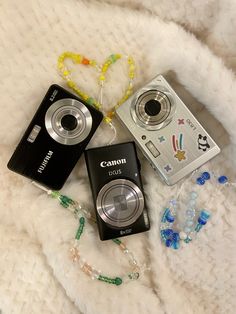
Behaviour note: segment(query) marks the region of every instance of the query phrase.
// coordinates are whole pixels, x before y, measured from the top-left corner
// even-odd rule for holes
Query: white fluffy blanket
[[[218,188],[213,181],[205,186],[199,197],[201,206],[206,207],[212,212],[212,219],[194,243],[175,251],[164,247],[160,242],[159,229],[160,213],[169,198],[177,192],[179,185],[169,187],[162,183],[146,161],[142,160],[142,173],[151,221],[151,231],[123,239],[134,252],[139,263],[149,265],[150,271],[143,274],[140,280],[118,287],[92,280],[68,259],[68,252],[78,224],[69,212],[63,209],[53,200],[30,184],[28,180],[7,170],[6,164],[51,82],[64,85],[56,70],[56,61],[59,54],[66,50],[80,53],[101,63],[111,53],[131,54],[136,60],[137,69],[136,90],[157,74],[171,70],[175,73],[177,81],[187,90],[185,99],[190,99],[190,94],[196,98],[191,102],[200,119],[223,148],[223,153],[202,168],[225,174],[235,181],[233,148],[236,143],[236,81],[235,77],[236,63],[236,4],[234,0],[187,1],[151,0],[114,1],[104,2],[73,0],[26,0],[22,1],[2,0],[0,4],[0,62],[1,70],[0,165],[1,169],[0,244],[0,313],[84,313],[88,314],[107,313],[134,313],[138,314],[155,313],[181,314],[192,313],[235,313],[236,303],[235,257],[236,247],[236,203],[235,190]],[[81,245],[83,254],[91,264],[101,269],[104,273],[112,276],[121,274],[129,269],[127,262],[112,242],[100,242],[95,226],[87,226]],[[83,158],[81,158],[63,189],[64,193],[84,202],[92,208],[91,194]],[[118,100],[127,81],[126,66],[122,61],[112,67],[109,73],[107,88],[104,93],[104,103],[107,108]],[[96,96],[97,89],[96,79],[92,71],[84,72],[78,66],[76,80],[90,94]],[[96,135],[91,145],[98,146],[106,143],[111,136],[109,128],[102,126]],[[121,129],[116,122],[119,131],[117,142],[130,138],[127,132]],[[210,112],[214,118],[207,118]]]

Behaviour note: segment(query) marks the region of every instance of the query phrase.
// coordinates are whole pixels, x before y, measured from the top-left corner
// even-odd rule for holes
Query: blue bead
[[[202,225],[204,225],[208,222],[200,217],[198,219],[198,223]]]
[[[174,241],[178,241],[179,239],[179,233],[175,232],[174,232],[172,236],[172,238]]]
[[[169,211],[166,216],[166,220],[171,223],[173,223],[175,219],[171,214]]]
[[[228,178],[227,177],[223,175],[224,176],[220,176],[218,179],[218,182],[221,184],[226,184],[224,183],[228,182]]]
[[[174,241],[172,245],[173,248],[175,249],[179,249],[180,246],[179,241]]]
[[[204,185],[205,183],[205,182],[204,178],[200,177],[198,179],[197,177],[196,183],[199,185]]]
[[[171,239],[167,239],[165,243],[166,245],[166,247],[170,247],[172,244],[173,240]]]
[[[210,217],[210,213],[208,211],[204,210],[202,212],[201,210],[200,217],[204,220],[208,220]]]
[[[210,178],[210,173],[208,172],[203,172],[201,177],[205,180],[209,180]]]
[[[171,229],[165,229],[164,232],[165,236],[168,237],[172,237],[173,234],[173,230]]]

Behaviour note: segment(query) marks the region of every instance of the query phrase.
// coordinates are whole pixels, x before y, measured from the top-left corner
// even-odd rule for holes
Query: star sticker
[[[178,124],[181,125],[185,124],[184,121],[184,119],[178,119]]]
[[[166,171],[167,172],[171,171],[173,169],[169,166],[171,165],[166,165],[164,168]]]
[[[158,138],[160,142],[161,143],[165,141],[165,137],[163,136],[159,137]]]
[[[186,159],[185,155],[185,151],[183,151],[177,150],[177,153],[173,156],[175,157],[179,160],[177,161],[181,161]]]

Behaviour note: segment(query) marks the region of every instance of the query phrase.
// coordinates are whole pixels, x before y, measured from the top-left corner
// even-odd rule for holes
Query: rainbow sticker
[[[179,160],[177,161],[181,161],[186,159],[185,152],[183,149],[183,135],[184,134],[180,133],[178,139],[176,135],[172,135],[172,145],[175,153],[177,153],[173,156]]]

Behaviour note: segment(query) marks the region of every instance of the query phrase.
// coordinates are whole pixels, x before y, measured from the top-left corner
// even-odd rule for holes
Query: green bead
[[[80,220],[80,224],[84,224],[85,222],[85,218],[84,217],[80,217],[79,222]]]
[[[82,220],[83,222],[81,223],[80,224],[75,237],[78,241],[79,240],[83,231],[84,225],[84,221],[84,220]],[[83,219],[85,218],[83,217],[82,217],[79,219],[83,218]]]
[[[115,55],[113,53],[110,57],[111,62],[113,63],[117,62],[115,61],[117,60]]]
[[[94,99],[91,97],[89,97],[86,102],[90,105],[93,105],[94,103]]]
[[[56,198],[58,198],[60,195],[61,194],[57,191],[52,191],[51,193],[51,197]]]
[[[122,284],[122,279],[120,277],[116,277],[115,279],[115,283],[117,286]]]
[[[192,241],[192,239],[188,237],[183,241],[186,243],[190,243],[188,242]]]
[[[119,239],[112,239],[113,242],[119,245],[122,243]]]

